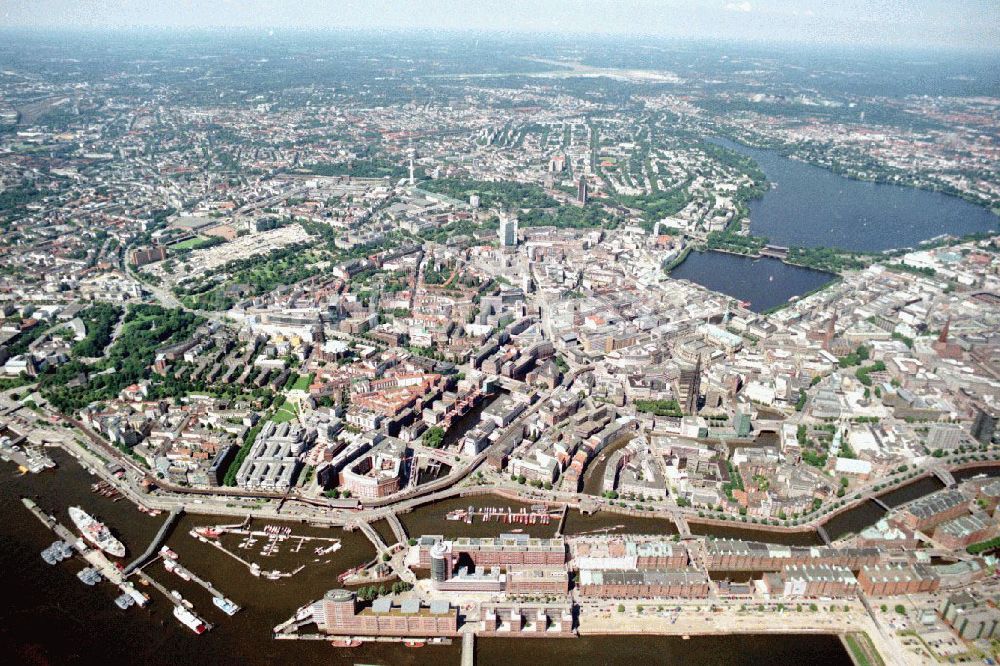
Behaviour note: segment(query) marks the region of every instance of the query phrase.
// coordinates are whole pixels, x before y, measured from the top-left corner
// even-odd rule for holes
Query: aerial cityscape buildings
[[[109,613],[71,622],[38,659],[57,664],[119,629],[125,642],[177,628],[123,661],[350,659],[402,664],[401,649],[427,647],[422,659],[468,664],[593,655],[593,663],[623,663],[614,636],[627,636],[639,654],[676,655],[692,664],[738,634],[747,647],[718,649],[719,663],[797,662],[876,664],[993,663],[1000,655],[1000,588],[995,577],[1000,536],[1000,149],[1000,100],[994,57],[916,63],[905,54],[868,57],[728,46],[505,38],[487,50],[471,35],[252,35],[195,31],[149,38],[9,34],[0,62],[0,453],[11,474],[0,494],[8,521],[0,549],[14,577],[3,634],[19,659],[39,651],[30,618],[73,613],[82,588],[117,588]],[[73,581],[64,562],[86,562]]]

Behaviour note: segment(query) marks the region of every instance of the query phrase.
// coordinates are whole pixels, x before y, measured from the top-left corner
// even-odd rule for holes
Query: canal
[[[877,522],[886,515],[886,511],[872,501],[866,501],[858,506],[838,514],[824,523],[824,527],[831,539],[838,539],[858,533]],[[896,489],[879,495],[879,499],[891,508],[897,507],[943,488],[943,484],[935,477],[929,476]]]
[[[597,458],[592,464],[588,465],[584,474],[583,486],[582,488],[584,493],[597,496],[602,495],[604,474],[612,454],[628,445],[631,439],[624,439],[621,441],[609,446],[600,453]]]
[[[916,246],[921,242],[944,234],[960,236],[978,232],[996,232],[1000,218],[983,208],[961,199],[940,193],[895,185],[874,183],[846,178],[826,169],[788,158],[773,150],[754,148],[722,138],[712,138],[712,142],[752,158],[758,164],[773,186],[763,197],[750,202],[751,233],[767,237],[771,243],[784,246],[841,248],[848,250],[877,252],[889,249]]]

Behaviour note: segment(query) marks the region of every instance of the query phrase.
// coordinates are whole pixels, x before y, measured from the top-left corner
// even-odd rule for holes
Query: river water
[[[785,157],[776,151],[749,147],[723,138],[712,138],[713,142],[754,159],[774,186],[761,198],[750,202],[751,231],[755,235],[767,237],[772,244],[803,247],[828,247],[859,251],[880,251],[894,248],[911,247],[942,234],[963,235],[979,232],[997,232],[1000,218],[983,208],[953,196],[908,187],[854,180],[836,174],[829,170]]]
[[[108,523],[127,546],[129,559],[144,548],[166,516],[148,517],[126,501],[115,502],[89,492],[94,479],[67,454],[53,450],[59,469],[38,475],[19,476],[9,464],[0,465],[0,511],[5,518],[0,533],[0,569],[6,574],[5,591],[0,602],[0,645],[5,663],[58,664],[126,663],[162,664],[197,663],[230,664],[459,664],[460,645],[409,649],[396,644],[371,644],[351,650],[335,648],[324,641],[273,641],[271,628],[336,584],[336,575],[373,557],[373,549],[361,534],[291,524],[295,534],[341,537],[344,546],[333,555],[317,558],[311,545],[298,554],[287,550],[267,560],[252,550],[237,551],[244,557],[287,572],[302,563],[306,568],[291,578],[269,581],[251,576],[245,566],[187,534],[195,526],[237,521],[190,515],[184,516],[167,540],[186,566],[212,583],[245,609],[230,619],[214,607],[206,590],[166,572],[157,561],[145,568],[152,577],[192,601],[197,612],[216,627],[199,638],[173,620],[168,603],[155,589],[143,588],[152,598],[146,609],[120,610],[111,603],[118,592],[106,583],[88,589],[74,577],[83,564],[79,558],[50,567],[38,555],[55,537],[20,504],[20,496],[32,496],[42,507],[67,524],[66,507],[78,504]],[[682,639],[678,637],[594,637],[560,640],[478,640],[476,664],[528,663],[544,653],[546,662],[553,665],[630,663],[640,656],[681,664],[692,654],[708,655],[699,664],[797,663],[807,656],[816,664],[848,664],[839,640],[830,636],[740,636]],[[402,518],[407,527],[442,533],[499,533],[510,528],[493,523],[486,528],[444,521],[442,510],[469,503],[468,499],[426,506]],[[599,515],[574,517],[575,529],[582,531],[609,520],[639,531],[674,533],[669,521]],[[525,528],[529,533],[553,534],[556,523]],[[504,501],[494,496],[473,499],[476,504],[497,505]]]
[[[794,296],[799,296],[824,286],[835,278],[830,273],[788,264],[771,257],[754,258],[713,251],[703,252],[694,251],[678,266],[671,271],[670,276],[676,279],[685,279],[742,301],[747,301],[751,310],[761,312],[782,304]]]

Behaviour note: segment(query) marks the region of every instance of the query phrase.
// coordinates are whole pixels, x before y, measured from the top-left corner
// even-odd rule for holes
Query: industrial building
[[[692,569],[680,570],[635,570],[631,571],[582,569],[579,573],[579,586],[580,594],[585,597],[608,598],[703,598],[708,596],[710,587],[707,575],[699,570]]]
[[[941,615],[964,640],[988,640],[997,636],[1000,625],[1000,610],[986,605],[971,594],[963,592],[948,597],[939,609]]]
[[[621,570],[642,569],[678,569],[686,567],[689,561],[689,554],[686,546],[663,539],[644,539],[640,537],[618,537],[579,541],[572,545],[574,567],[578,569],[617,569]]]
[[[847,567],[855,571],[865,565],[874,565],[881,560],[881,551],[876,548],[854,548],[800,547],[725,539],[708,540],[705,545],[708,569],[729,571],[736,570],[769,570],[774,571],[793,564],[823,564]]]
[[[933,534],[933,539],[945,547],[956,550],[961,550],[974,543],[986,541],[996,536],[1000,530],[995,520],[982,513],[971,513],[946,521],[938,525]]]
[[[480,625],[476,634],[481,635],[556,637],[574,637],[572,605],[568,602],[554,604],[502,603],[491,602],[480,604]]]
[[[312,614],[317,627],[326,634],[352,636],[408,636],[419,637],[456,636],[458,629],[458,611],[446,601],[432,601],[428,607],[416,599],[403,601],[399,606],[393,605],[389,598],[378,598],[367,608],[361,608],[354,592],[342,589],[334,589],[327,592],[323,598],[313,603]]]
[[[839,597],[852,596],[857,592],[858,582],[851,570],[845,567],[826,564],[809,564],[805,565],[791,565],[775,573],[766,573],[761,580],[763,592],[773,597]]]
[[[949,489],[940,491],[913,501],[899,508],[890,518],[890,522],[917,531],[925,531],[941,523],[967,513],[969,505],[969,500],[961,491]]]
[[[502,534],[497,538],[480,538],[464,537],[448,540],[439,535],[425,535],[418,540],[419,556],[419,568],[432,569],[432,550],[435,544],[442,543],[441,547],[435,554],[449,571],[453,570],[459,558],[467,558],[475,566],[499,566],[503,567],[522,565],[545,566],[555,566],[564,565],[566,561],[566,548],[563,538],[537,538],[524,534]]]
[[[282,491],[291,488],[302,465],[300,455],[312,445],[316,438],[316,431],[304,429],[296,424],[268,422],[258,434],[247,456],[243,461],[236,476],[237,483],[241,488]]]
[[[569,575],[565,565],[564,547],[559,544],[532,544],[531,541],[551,541],[547,540],[509,538],[523,535],[504,535],[498,540],[475,540],[501,543],[477,543],[477,549],[469,550],[469,544],[457,544],[453,541],[435,540],[441,537],[423,537],[418,543],[422,567],[426,551],[426,563],[430,570],[432,585],[436,590],[447,591],[506,592],[512,594],[566,594],[569,590]],[[497,546],[502,549],[509,549],[503,557],[497,557],[493,551]],[[474,561],[473,567],[463,566],[455,567],[458,561]],[[491,560],[489,564],[478,564],[477,560]],[[549,558],[549,564],[538,561]],[[537,560],[525,564],[524,560]]]
[[[893,596],[937,591],[940,585],[940,578],[926,565],[895,562],[862,567],[857,576],[858,585],[865,594],[872,596]]]

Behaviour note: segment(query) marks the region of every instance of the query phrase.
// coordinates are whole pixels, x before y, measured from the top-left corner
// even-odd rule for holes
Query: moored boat
[[[176,604],[173,611],[174,616],[185,626],[192,630],[196,634],[203,634],[211,627],[193,613],[184,607]]]
[[[215,597],[212,598],[214,605],[230,616],[234,615],[240,610],[239,606],[227,598]]]
[[[117,557],[125,557],[125,546],[119,540],[114,537],[108,527],[91,516],[81,508],[76,506],[68,508],[69,515],[74,524],[80,531],[85,539],[104,552]]]
[[[165,570],[169,572],[174,573],[184,580],[191,580],[191,578],[187,571],[182,567],[178,565],[176,561],[171,559],[163,559]]]

